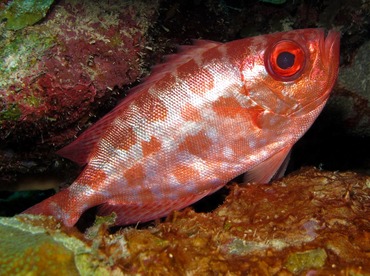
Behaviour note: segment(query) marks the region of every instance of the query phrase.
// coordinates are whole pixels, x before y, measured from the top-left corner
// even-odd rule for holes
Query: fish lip
[[[329,30],[325,37],[325,33],[323,33],[323,42],[324,40],[323,50],[325,59],[329,62],[333,62],[333,58],[338,60],[338,66],[339,64],[339,56],[340,36],[340,32],[333,30]]]
[[[327,82],[326,92],[316,100],[320,101],[326,101],[329,97],[338,76],[339,71],[340,51],[340,32],[333,30],[329,30],[327,33],[324,29],[320,29],[321,33],[320,46],[321,52],[320,56],[322,61],[324,65],[327,69],[327,74],[329,78]]]

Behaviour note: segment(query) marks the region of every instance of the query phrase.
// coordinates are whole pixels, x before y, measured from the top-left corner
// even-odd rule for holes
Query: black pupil
[[[293,66],[295,61],[295,55],[288,52],[282,52],[278,55],[277,60],[277,65],[282,69],[287,69]]]

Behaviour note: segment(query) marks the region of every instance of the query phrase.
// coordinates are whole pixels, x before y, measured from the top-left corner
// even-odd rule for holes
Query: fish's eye
[[[283,40],[276,43],[271,47],[266,50],[265,57],[265,65],[268,72],[274,79],[281,81],[291,81],[296,79],[300,76],[303,71],[306,62],[304,49],[296,42],[289,40]]]

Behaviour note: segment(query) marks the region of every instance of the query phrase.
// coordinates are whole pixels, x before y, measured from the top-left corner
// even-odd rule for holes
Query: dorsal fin
[[[178,45],[176,54],[171,54],[164,56],[164,63],[159,64],[152,67],[151,74],[145,79],[143,83],[132,89],[135,90],[143,85],[151,84],[159,79],[164,75],[169,72],[173,72],[178,66],[187,62],[192,59],[196,56],[201,54],[206,51],[223,43],[205,40],[204,40],[193,40],[193,45]]]
[[[223,43],[204,40],[193,40],[194,45],[178,46],[178,54],[172,54],[164,58],[166,62],[153,67],[151,74],[140,84],[129,91],[129,95],[122,100],[114,109],[102,118],[91,127],[84,132],[75,140],[75,141],[56,152],[58,154],[73,161],[82,166],[88,163],[92,151],[101,138],[104,133],[110,128],[112,123],[116,117],[122,115],[129,105],[135,98],[144,93],[156,82],[164,77],[167,73],[172,72],[179,66],[208,50]]]
[[[91,152],[96,145],[99,141],[102,136],[107,130],[111,125],[118,112],[125,108],[129,103],[129,99],[124,101],[110,112],[85,131],[74,141],[56,152],[59,155],[65,158],[67,158],[75,162],[79,165],[82,166],[88,163]]]

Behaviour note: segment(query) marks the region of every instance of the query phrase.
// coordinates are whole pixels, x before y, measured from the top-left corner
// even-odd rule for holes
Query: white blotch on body
[[[223,148],[223,153],[224,157],[228,158],[226,159],[230,159],[234,158],[235,154],[233,150],[234,149],[230,149],[232,148],[226,146],[226,147]]]

